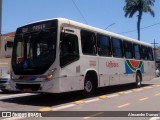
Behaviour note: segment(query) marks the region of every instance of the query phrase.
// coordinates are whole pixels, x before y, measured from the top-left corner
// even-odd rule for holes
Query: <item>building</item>
[[[16,32],[10,32],[12,33],[2,34],[0,44],[0,56],[1,60],[3,58],[11,58],[12,53],[12,49],[15,33]]]
[[[9,33],[1,35],[0,44],[0,76],[7,74],[11,73],[10,72],[10,67],[12,52],[13,43],[15,34],[15,32],[10,32],[12,33]]]

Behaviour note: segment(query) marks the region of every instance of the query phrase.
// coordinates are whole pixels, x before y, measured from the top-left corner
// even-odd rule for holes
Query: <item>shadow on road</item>
[[[3,102],[14,103],[22,105],[40,106],[48,107],[53,106],[55,106],[71,102],[75,102],[74,101],[85,99],[84,98],[81,91],[77,91],[79,92],[74,92],[58,94],[41,94],[37,93],[32,95],[20,97],[11,98],[0,100]],[[136,88],[132,85],[117,85],[119,86],[106,87],[98,89],[97,93],[96,93],[92,96],[90,97],[95,97],[97,96],[110,94],[123,91],[130,90]],[[148,86],[153,85],[151,84],[144,84],[143,83],[142,88]]]

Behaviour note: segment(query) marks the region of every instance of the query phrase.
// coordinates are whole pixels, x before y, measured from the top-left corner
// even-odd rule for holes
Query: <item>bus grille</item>
[[[6,83],[8,81],[0,81],[0,83]]]
[[[23,90],[27,88],[27,89],[31,89],[33,91],[38,91],[40,88],[40,84],[16,84],[16,88],[20,90]]]

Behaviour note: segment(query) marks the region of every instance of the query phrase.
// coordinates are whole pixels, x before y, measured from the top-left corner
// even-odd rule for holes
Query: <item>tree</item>
[[[138,36],[138,40],[140,40],[140,26],[141,20],[143,13],[147,13],[148,11],[154,18],[155,14],[152,8],[150,7],[154,6],[154,4],[155,0],[125,0],[126,4],[123,9],[125,13],[125,17],[128,17],[129,15],[129,18],[132,18],[135,13],[138,12],[138,16],[137,27]]]

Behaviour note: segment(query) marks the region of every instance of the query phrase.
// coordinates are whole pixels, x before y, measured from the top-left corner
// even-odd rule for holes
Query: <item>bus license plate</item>
[[[26,92],[32,92],[32,89],[28,88],[24,88],[23,91]]]

